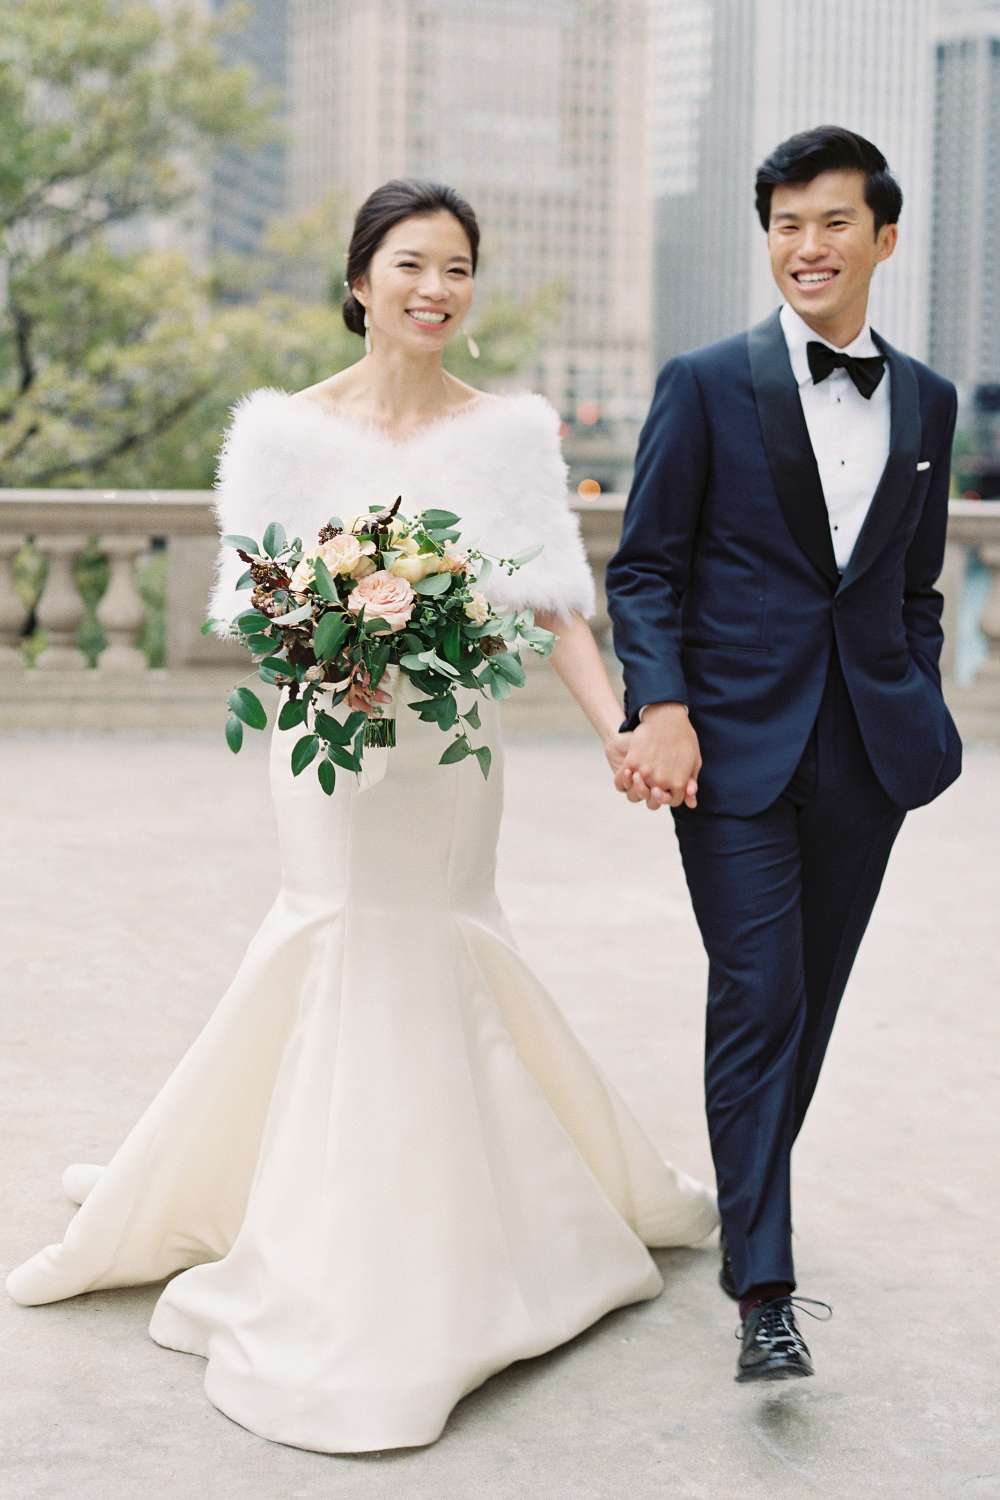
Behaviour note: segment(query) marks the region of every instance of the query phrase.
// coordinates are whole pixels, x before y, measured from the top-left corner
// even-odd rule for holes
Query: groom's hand
[[[698,776],[702,765],[699,743],[684,705],[679,703],[661,703],[648,706],[633,735],[623,763],[615,774],[615,786],[633,802],[645,801],[651,811],[664,805],[696,807],[697,803]]]

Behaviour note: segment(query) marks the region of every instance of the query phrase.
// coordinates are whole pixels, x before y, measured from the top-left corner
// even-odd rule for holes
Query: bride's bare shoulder
[[[335,411],[349,405],[355,383],[351,370],[347,369],[336,373],[307,387],[291,393],[289,399],[297,406],[314,406]]]

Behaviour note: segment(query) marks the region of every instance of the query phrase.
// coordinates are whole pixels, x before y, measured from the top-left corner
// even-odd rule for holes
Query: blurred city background
[[[143,0],[21,0],[7,15],[0,110],[7,164],[0,176],[3,234],[0,244],[0,479],[7,500],[0,567],[13,568],[22,609],[0,608],[0,660],[9,670],[28,660],[57,673],[87,665],[173,667],[221,664],[220,647],[194,639],[211,560],[205,495],[227,410],[242,392],[264,383],[297,390],[360,357],[360,344],[339,318],[345,249],[354,212],[369,190],[396,174],[450,181],[473,203],[483,226],[483,255],[472,328],[484,354],[475,366],[459,340],[447,357],[455,373],[495,389],[535,387],[559,408],[571,480],[598,570],[610,549],[656,369],[671,355],[749,326],[778,303],[753,205],[753,168],[779,140],[802,127],[833,120],[866,134],[883,148],[905,192],[899,252],[877,273],[872,321],[883,335],[956,381],[962,398],[953,487],[956,498],[948,670],[961,687],[988,670],[1000,619],[992,506],[1000,491],[1000,0],[511,0]],[[69,489],[93,508],[71,514],[56,498]]]

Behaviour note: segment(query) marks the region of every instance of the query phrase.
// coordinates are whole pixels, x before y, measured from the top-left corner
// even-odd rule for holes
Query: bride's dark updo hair
[[[357,213],[347,257],[346,278],[347,283],[342,310],[345,323],[350,331],[363,337],[365,309],[350,290],[367,272],[373,256],[395,225],[411,217],[425,217],[442,211],[450,213],[462,226],[470,245],[473,274],[477,267],[480,232],[475,213],[463,197],[451,187],[431,180],[413,179],[394,179],[384,184],[370,194]]]

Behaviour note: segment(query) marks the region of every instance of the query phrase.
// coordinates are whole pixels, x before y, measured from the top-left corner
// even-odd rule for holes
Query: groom
[[[783,307],[749,332],[671,360],[662,371],[641,437],[620,547],[606,574],[616,650],[624,666],[629,752],[615,783],[632,801],[671,806],[690,895],[709,961],[705,1072],[707,1111],[723,1229],[722,1288],[739,1301],[743,1326],[738,1381],[812,1374],[812,1364],[794,1318],[789,1156],[814,1091],[841,998],[906,810],[928,803],[959,776],[962,746],[940,692],[941,596],[934,587],[943,561],[956,393],[951,384],[871,330],[866,310],[873,273],[894,252],[902,195],[879,149],[848,129],[824,125],[781,143],[756,172],[756,204]]]

